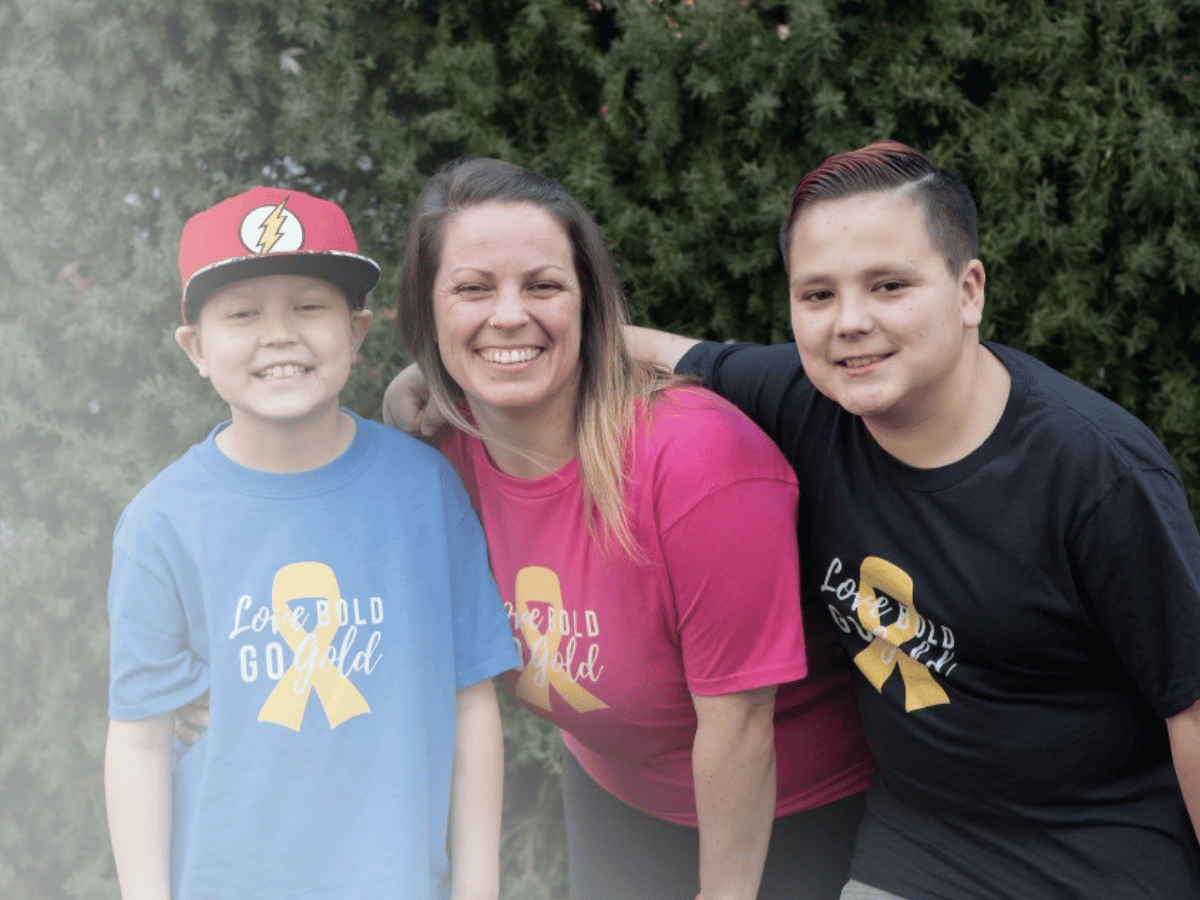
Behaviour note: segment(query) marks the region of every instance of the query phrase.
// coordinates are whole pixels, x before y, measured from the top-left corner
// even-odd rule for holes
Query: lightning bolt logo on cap
[[[179,249],[179,267],[183,291],[180,308],[183,323],[190,324],[204,300],[214,291],[237,280],[271,274],[288,274],[318,277],[340,286],[353,306],[361,308],[367,295],[378,283],[380,266],[360,253],[346,213],[336,204],[298,190],[259,186],[226,199],[192,216],[184,225]]]
[[[290,252],[298,250],[304,245],[304,231],[299,219],[287,208],[288,197],[273,206],[260,206],[250,211],[243,219],[240,228],[240,238],[243,245],[254,254],[261,255],[273,252]]]

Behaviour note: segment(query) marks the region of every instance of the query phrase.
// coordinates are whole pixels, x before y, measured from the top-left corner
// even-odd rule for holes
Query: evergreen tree
[[[643,321],[703,337],[786,340],[788,306],[775,236],[794,181],[828,154],[890,136],[924,149],[965,178],[977,198],[989,288],[985,334],[1029,351],[1128,407],[1158,431],[1182,469],[1195,509],[1200,511],[1200,152],[1200,0],[1001,2],[997,0],[462,0],[11,0],[0,12],[0,457],[0,741],[0,896],[116,898],[101,791],[107,672],[106,581],[115,519],[136,490],[224,415],[219,401],[174,345],[177,234],[188,215],[256,182],[298,187],[346,206],[366,252],[384,263],[384,280],[370,302],[389,319],[408,206],[437,165],[462,154],[500,156],[557,176],[596,213],[620,258],[633,305]],[[509,710],[504,895],[520,899],[562,896],[563,860],[556,790],[558,740],[544,724]],[[344,398],[358,412],[377,417],[383,387],[404,360],[386,323],[371,333]]]

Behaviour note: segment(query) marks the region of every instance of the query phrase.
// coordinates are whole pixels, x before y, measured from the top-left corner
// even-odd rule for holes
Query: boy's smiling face
[[[316,278],[297,275],[269,275],[238,281],[214,293],[204,303],[195,324],[177,329],[176,339],[203,376],[211,380],[216,391],[232,408],[232,427],[249,436],[299,432],[328,425],[334,434],[340,419],[339,393],[347,382],[354,359],[373,317],[367,310],[351,311],[344,293],[332,283]]]
[[[930,238],[925,209],[912,193],[903,189],[862,194],[816,203],[797,219],[788,251],[792,327],[805,371],[818,390],[867,423],[896,430],[919,428],[971,392],[960,390],[973,372],[967,364],[984,305],[984,270],[979,260],[969,260],[958,273],[949,271],[945,258]]]

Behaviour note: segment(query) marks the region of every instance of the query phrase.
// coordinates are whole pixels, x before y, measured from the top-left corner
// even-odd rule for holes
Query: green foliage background
[[[174,345],[178,230],[191,213],[256,182],[298,187],[336,199],[349,209],[365,251],[386,264],[373,306],[390,306],[407,210],[425,176],[458,154],[501,156],[556,175],[597,214],[620,258],[639,319],[694,335],[778,340],[787,338],[786,296],[774,238],[794,181],[827,154],[891,136],[927,150],[966,179],[978,199],[988,286],[987,335],[1028,350],[1122,403],[1155,427],[1182,468],[1195,509],[1200,509],[1200,34],[1200,1],[865,0],[129,0],[8,0],[0,6],[0,496],[0,897],[116,898],[101,791],[107,656],[104,601],[112,526],[131,494],[222,416],[221,406]],[[505,896],[561,897],[562,849],[555,786],[558,740],[537,721],[510,716]],[[374,330],[345,397],[351,407],[377,417],[382,387],[403,362],[388,325]]]

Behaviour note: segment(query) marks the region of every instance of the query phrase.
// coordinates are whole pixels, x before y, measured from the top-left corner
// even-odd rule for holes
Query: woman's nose
[[[495,303],[490,321],[493,326],[499,328],[511,328],[518,327],[528,320],[528,315],[525,304],[525,300],[519,288],[515,286],[502,286],[497,293]]]

